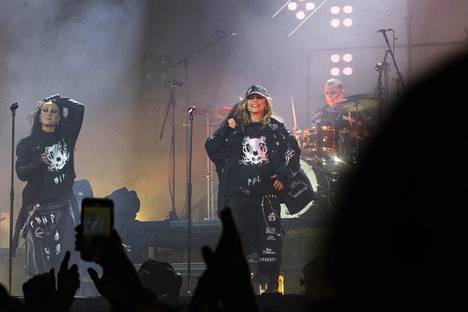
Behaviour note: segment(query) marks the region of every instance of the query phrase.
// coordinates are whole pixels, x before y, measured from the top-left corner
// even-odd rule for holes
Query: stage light
[[[353,72],[351,67],[345,67],[343,70],[343,74],[348,76],[352,75],[352,71]]]
[[[333,76],[339,76],[340,74],[340,69],[338,67],[334,67],[330,70],[330,74]]]
[[[330,8],[330,10],[331,14],[335,14],[335,15],[340,13],[340,8],[338,6],[334,6]]]
[[[343,61],[347,62],[351,62],[353,58],[352,54],[348,53],[344,54],[342,58],[343,60]]]
[[[348,5],[343,7],[343,12],[347,14],[348,14],[352,13],[353,9],[352,6]]]
[[[306,9],[307,11],[311,11],[315,9],[316,5],[315,7],[315,3],[311,2],[307,2],[306,5]]]
[[[336,54],[332,54],[330,57],[331,62],[336,63],[338,63],[340,60],[340,55]]]
[[[288,5],[288,10],[293,11],[297,10],[297,3],[295,2],[290,2]]]
[[[350,18],[345,18],[343,21],[343,25],[346,27],[351,27],[352,25],[352,19]]]
[[[296,18],[300,20],[303,20],[305,18],[305,14],[304,11],[298,11],[296,14]]]
[[[341,23],[339,19],[332,19],[330,23],[331,26],[335,28],[338,28],[339,27]]]

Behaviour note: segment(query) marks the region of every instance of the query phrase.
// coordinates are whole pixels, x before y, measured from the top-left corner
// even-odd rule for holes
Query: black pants
[[[277,279],[281,262],[282,236],[282,231],[280,215],[280,203],[275,194],[267,195],[251,195],[237,194],[228,197],[227,206],[231,208],[232,213],[241,237],[244,251],[247,256],[256,252],[258,257],[257,270],[257,275],[268,275],[273,279]]]
[[[58,202],[42,205],[33,210],[33,214],[29,218],[26,226],[27,232],[26,236],[27,242],[27,272],[30,276],[46,272],[53,268],[57,273],[64,255],[67,250],[73,253],[74,247],[74,228],[76,224],[73,214],[70,200]]]

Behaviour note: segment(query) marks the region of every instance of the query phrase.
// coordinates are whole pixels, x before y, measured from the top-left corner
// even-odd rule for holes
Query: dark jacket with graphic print
[[[59,200],[68,199],[72,192],[72,187],[75,179],[74,162],[74,147],[80,131],[84,114],[84,107],[81,103],[68,99],[62,99],[58,104],[68,111],[67,117],[61,116],[60,125],[53,133],[46,133],[41,130],[35,131],[20,141],[17,146],[16,151],[17,158],[15,167],[18,178],[23,181],[27,182],[22,194],[22,205],[15,228],[15,248],[18,241],[20,231],[31,209],[32,205],[52,203]],[[41,154],[46,152],[50,165],[44,164],[41,159]]]
[[[220,128],[210,137],[206,140],[205,148],[209,157],[214,163],[219,177],[218,200],[218,211],[224,208],[227,195],[233,193],[232,190],[227,189],[230,184],[228,183],[231,170],[240,158],[242,153],[242,141],[244,137],[244,132],[239,124],[235,129],[229,127],[225,120]],[[300,150],[294,136],[285,128],[284,124],[271,117],[271,121],[266,128],[266,141],[272,170],[287,189],[289,185],[290,179],[300,169]]]

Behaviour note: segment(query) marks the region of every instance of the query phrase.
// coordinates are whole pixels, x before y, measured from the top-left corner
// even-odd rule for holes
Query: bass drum
[[[313,166],[311,161],[300,158],[300,164],[301,168],[309,179],[317,198],[314,200],[296,214],[291,215],[287,209],[286,204],[281,204],[281,218],[287,219],[290,218],[309,218],[314,219],[321,218],[329,213],[331,208],[332,179],[329,173],[325,169],[318,166]]]

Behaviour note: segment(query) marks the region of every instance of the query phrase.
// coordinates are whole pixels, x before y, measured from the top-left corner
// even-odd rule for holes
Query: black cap
[[[246,98],[248,97],[252,94],[257,94],[264,97],[270,97],[270,96],[267,90],[263,86],[259,85],[252,85],[251,88],[250,86],[246,92]]]

